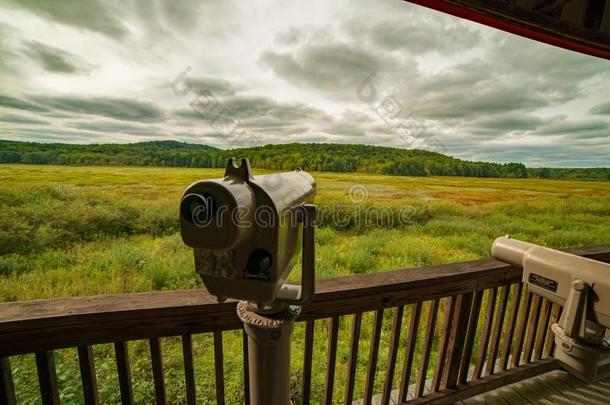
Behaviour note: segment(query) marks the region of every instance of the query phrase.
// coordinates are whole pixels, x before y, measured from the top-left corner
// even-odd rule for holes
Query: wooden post
[[[6,357],[0,357],[0,403],[10,405],[16,405],[16,401],[14,388],[14,384],[9,359]]]
[[[454,320],[451,325],[451,331],[449,337],[447,355],[445,359],[444,371],[441,382],[441,389],[451,388],[457,385],[462,357],[464,350],[463,344],[466,336],[470,316],[470,312],[472,307],[473,293],[469,293],[460,295],[456,298],[456,306]]]

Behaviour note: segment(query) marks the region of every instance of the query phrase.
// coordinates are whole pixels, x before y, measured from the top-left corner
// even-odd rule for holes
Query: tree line
[[[27,142],[0,141],[0,163],[79,165],[124,165],[216,168],[224,167],[229,157],[248,157],[253,167],[275,170],[289,170],[298,167],[312,171],[341,172],[356,172],[380,174],[414,176],[454,176],[477,177],[570,179],[585,179],[610,180],[610,168],[527,168],[523,163],[498,163],[467,161],[434,152],[365,145],[343,144],[295,144],[270,145],[224,150],[205,145],[183,143],[174,141],[159,141],[128,144],[94,144],[88,145],[33,143]]]

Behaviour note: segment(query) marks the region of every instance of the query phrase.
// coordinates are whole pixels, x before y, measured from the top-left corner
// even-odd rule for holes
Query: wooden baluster
[[[451,331],[451,323],[452,325],[455,310],[456,298],[451,296],[446,304],[445,308],[442,331],[439,348],[438,351],[437,360],[432,382],[431,391],[435,392],[439,391],[445,368],[445,364]]]
[[[404,402],[407,400],[414,355],[417,339],[419,325],[419,321],[421,316],[422,304],[421,302],[417,302],[412,309],[408,333],[408,337],[402,373],[401,383],[399,391],[399,401]]]
[[[163,405],[167,403],[163,367],[162,350],[159,338],[151,338],[149,341],[152,364],[152,368],[156,402],[157,405]]]
[[[427,372],[434,336],[436,321],[438,314],[440,299],[436,299],[431,302],[424,343],[422,351],[422,358],[418,375],[415,396],[417,398],[423,397]]]
[[[445,364],[440,389],[444,389],[457,386],[461,363],[464,350],[463,344],[465,340],[469,321],[473,297],[473,292],[456,296],[455,305],[455,313],[451,327]]]
[[[216,405],[224,405],[225,401],[224,382],[224,369],[223,350],[223,346],[222,331],[214,331],[213,334],[214,348],[215,370],[216,398]]]
[[[512,296],[510,302],[510,308],[504,338],[500,360],[500,370],[503,371],[507,370],[508,363],[510,355],[512,342],[513,340],[517,318],[519,311],[520,302],[523,284],[518,283],[514,285]]]
[[[545,341],[547,337],[547,333],[553,333],[549,331],[550,326],[550,322],[551,310],[552,302],[543,298],[544,303],[543,304],[542,310],[539,322],[538,331],[539,331],[534,352],[534,360],[541,360],[543,351],[545,345]]]
[[[364,405],[370,405],[372,401],[377,363],[382,325],[383,317],[383,308],[375,312],[369,357],[364,397]]]
[[[537,295],[534,295],[531,308],[530,316],[528,324],[527,337],[525,344],[524,351],[524,359],[525,363],[531,362],[536,337],[537,333],[537,327],[540,316],[540,311],[541,297]]]
[[[186,393],[186,397],[187,405],[196,405],[196,389],[194,371],[194,362],[192,348],[192,337],[190,334],[182,335],[182,347],[184,367],[185,381]]]
[[[546,341],[544,347],[543,357],[546,358],[552,356],[553,352],[554,344],[554,338],[555,336],[551,329],[547,332]],[[553,302],[551,312],[551,318],[549,324],[549,329],[553,323],[558,323],[562,308]]]
[[[397,356],[400,341],[400,337],[404,307],[395,307],[393,316],[391,342],[390,340],[390,348],[387,365],[384,384],[381,401],[381,405],[387,405],[390,403]]]
[[[244,389],[244,405],[250,405],[249,379],[249,362],[248,341],[248,337],[246,331],[242,328],[242,339],[243,361],[243,367]]]
[[[133,392],[131,378],[131,374],[127,342],[123,341],[114,343],[116,362],[121,398],[121,403],[124,405],[133,405],[134,402],[133,397]]]
[[[492,375],[495,369],[497,356],[499,351],[500,341],[508,299],[509,286],[507,285],[501,287],[499,296],[493,330],[491,343],[489,351],[489,358],[487,363],[486,372],[487,375]]]
[[[344,403],[346,405],[352,405],[353,399],[353,392],[354,388],[359,344],[362,318],[362,313],[360,312],[354,315],[352,327],[351,341],[350,356],[348,366],[348,371]]]
[[[474,292],[471,312],[464,344],[464,350],[460,364],[459,379],[458,378],[459,383],[466,383],[468,380],[472,355],[474,347],[482,303],[483,292],[478,290]]]
[[[9,358],[7,357],[0,357],[0,375],[1,379],[0,384],[0,403],[8,405],[16,405],[16,399],[15,394],[14,383],[11,370]]]
[[[91,346],[80,346],[77,348],[78,354],[80,371],[84,397],[84,401],[86,405],[95,405],[99,404],[99,398],[93,351]]]
[[[314,328],[315,325],[313,320],[309,320],[306,322],[305,339],[304,356],[303,379],[303,405],[307,405],[310,403],[311,393],[311,384],[312,362],[313,350]]]
[[[336,316],[332,318],[329,330],[329,343],[327,357],[327,370],[325,390],[325,404],[330,405],[332,404],[333,393],[335,372],[337,349],[337,347],[339,324],[339,317]]]
[[[532,298],[532,294],[528,290],[526,285],[524,288],[524,297],[523,302],[521,308],[519,320],[519,325],[517,331],[516,340],[513,349],[511,364],[512,367],[516,367],[520,365],[521,361],[523,346],[529,314],[531,307]]]
[[[35,355],[42,402],[43,405],[60,405],[55,365],[53,351],[46,351],[44,352],[37,352]]]
[[[476,379],[482,378],[483,369],[486,359],[488,351],[488,346],[490,338],[497,295],[497,288],[489,289],[488,299],[483,328],[478,350],[477,360],[475,364],[474,377]]]

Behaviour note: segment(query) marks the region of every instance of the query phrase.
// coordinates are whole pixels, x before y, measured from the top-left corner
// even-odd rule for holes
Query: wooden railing
[[[294,370],[299,384],[293,388],[295,403],[350,403],[357,398],[369,403],[450,403],[558,368],[552,357],[553,341],[549,327],[560,315],[560,307],[527,291],[520,282],[521,270],[491,259],[431,267],[319,280],[314,301],[304,307],[299,320],[303,333],[294,335],[299,341],[293,348],[293,359],[303,359],[302,368]],[[93,345],[113,343],[120,398],[123,404],[134,404],[133,382],[139,375],[132,376],[127,341],[148,339],[156,403],[230,403],[248,402],[247,393],[248,380],[245,365],[241,368],[243,391],[239,398],[225,398],[225,379],[223,335],[243,328],[236,315],[235,302],[217,303],[214,297],[201,290],[191,290],[70,298],[6,303],[0,305],[0,404],[16,404],[11,363],[14,357],[34,353],[42,404],[59,404],[60,398],[53,351],[68,348],[77,351],[84,403],[99,404]],[[209,377],[195,374],[192,335],[211,334],[213,346],[215,398],[196,398],[196,384]],[[161,337],[180,336],[183,359],[184,391],[181,398],[167,398]],[[610,246],[569,249],[569,252],[610,263]],[[318,344],[324,344],[325,363],[316,368],[313,359]],[[323,390],[311,382],[323,376]],[[241,338],[243,360],[247,359],[247,351]]]

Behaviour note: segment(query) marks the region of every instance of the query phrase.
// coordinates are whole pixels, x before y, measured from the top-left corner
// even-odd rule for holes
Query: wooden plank
[[[214,351],[215,376],[216,396],[216,401],[217,405],[224,405],[225,401],[224,380],[224,370],[223,347],[222,331],[214,331],[213,335]]]
[[[543,357],[545,358],[553,355],[554,341],[554,334],[551,329],[547,333],[546,340],[544,346]],[[558,323],[562,308],[557,304],[553,303],[551,310],[551,316],[549,328],[554,323]]]
[[[339,325],[339,317],[333,317],[330,322],[331,324],[329,330],[329,343],[327,357],[327,369],[325,389],[325,405],[332,405],[333,401],[333,394],[336,362]]]
[[[167,403],[164,377],[162,353],[162,349],[159,338],[153,338],[149,340],[152,365],[152,369],[155,392],[156,404],[159,405],[163,405]]]
[[[538,395],[542,395],[549,399],[551,404],[564,405],[577,405],[584,402],[588,405],[608,405],[608,398],[592,389],[587,385],[579,381],[576,386],[572,386],[570,380],[575,378],[562,371],[558,370],[530,379],[516,385],[526,385],[528,389]],[[563,374],[568,377],[567,381],[562,378]]]
[[[249,356],[248,337],[246,331],[242,329],[242,344],[243,368],[244,390],[244,405],[250,405],[250,393],[249,370]]]
[[[242,325],[236,314],[236,301],[230,300],[219,304],[215,297],[202,290],[170,291],[26,301],[0,304],[0,357],[32,352],[134,339],[148,339],[152,337],[175,336],[219,330],[240,329]],[[316,286],[317,294],[312,302],[303,308],[300,320],[327,318],[351,313],[354,308],[365,311],[394,307],[441,297],[466,293],[519,281],[522,273],[520,269],[492,259],[412,269],[350,276],[317,281]],[[578,249],[568,249],[569,252],[606,262],[610,261],[610,245]]]
[[[563,404],[559,401],[553,400],[554,392],[550,392],[543,387],[541,387],[535,383],[535,379],[527,379],[529,380],[524,380],[516,384],[512,385],[513,389],[522,396],[526,397],[531,403],[543,405],[568,405],[564,403]]]
[[[419,370],[415,391],[415,397],[419,398],[424,395],[424,391],[428,367],[434,336],[436,321],[438,314],[440,299],[435,299],[430,305],[430,307],[426,329],[424,342],[422,350],[422,358]]]
[[[495,399],[499,396],[504,399],[508,404],[513,405],[531,405],[530,401],[515,391],[512,387],[512,385],[501,387],[486,393],[482,394],[463,401],[465,405],[478,403],[479,404],[493,404]],[[489,398],[489,393],[497,393],[497,396],[493,396]]]
[[[501,337],[508,299],[509,286],[506,285],[500,288],[500,295],[498,299],[497,308],[493,327],[492,338],[489,351],[489,358],[487,363],[486,372],[487,375],[493,374],[495,369],[496,361],[499,350]]]
[[[192,347],[192,336],[187,334],[182,336],[182,348],[184,369],[185,379],[185,383],[186,399],[187,405],[196,405],[196,390],[194,370],[194,363]],[[243,363],[247,365],[247,362]]]
[[[608,398],[608,390],[599,390],[599,383],[587,384],[579,380],[565,371],[561,370],[548,375],[544,375],[537,378],[537,383],[552,387],[560,391],[560,395],[568,400],[571,405],[577,404],[598,405],[606,405],[610,402]]]
[[[14,383],[12,372],[10,365],[10,360],[6,357],[2,357],[0,360],[0,403],[8,405],[16,405],[16,401]]]
[[[538,360],[542,358],[543,351],[547,334],[548,333],[553,333],[549,331],[550,325],[550,319],[552,302],[548,300],[544,299],[541,313],[538,326],[538,337],[537,337],[533,360]]]
[[[523,286],[523,283],[516,283],[513,288],[510,304],[510,308],[506,326],[500,360],[500,370],[504,372],[507,368],[514,336],[515,328],[520,305]]]
[[[79,365],[85,405],[95,405],[99,404],[99,399],[97,381],[95,367],[93,350],[91,346],[79,346],[77,349],[79,361]]]
[[[459,379],[457,380],[462,384],[468,381],[470,367],[478,325],[483,295],[483,291],[474,291],[473,302],[466,337],[464,344],[464,350],[460,365]]]
[[[413,362],[417,340],[420,317],[421,317],[422,303],[420,302],[414,305],[411,314],[408,332],[408,338],[405,350],[405,354],[400,386],[399,391],[399,400],[405,402],[407,398],[409,388]]]
[[[134,405],[131,373],[127,343],[128,342],[122,341],[114,343],[115,354],[119,384],[120,389],[121,401],[123,405]]]
[[[535,341],[537,334],[537,328],[540,315],[540,311],[541,297],[534,294],[532,301],[530,316],[528,324],[527,333],[527,337],[525,342],[524,351],[524,361],[528,362],[532,361],[532,356],[534,348]]]
[[[394,377],[396,363],[400,339],[401,330],[404,311],[404,307],[403,306],[395,308],[393,316],[392,328],[390,346],[385,377],[384,382],[384,386],[381,399],[381,405],[389,405],[390,403]]]
[[[35,354],[38,376],[39,384],[41,395],[41,400],[43,405],[58,405],[60,404],[57,380],[54,357],[54,353],[50,350],[45,352],[38,352]]]
[[[304,357],[303,378],[303,405],[307,405],[310,403],[311,395],[311,386],[312,364],[313,349],[314,331],[315,322],[312,320],[306,322],[305,337]]]
[[[522,353],[524,340],[530,311],[532,298],[532,294],[528,290],[526,285],[524,288],[524,296],[522,305],[520,309],[519,321],[519,325],[517,329],[517,333],[512,355],[511,366],[516,367],[521,364]]]
[[[351,405],[353,401],[353,395],[357,363],[358,351],[360,336],[362,317],[362,313],[360,311],[354,315],[352,326],[351,340],[350,355],[348,365],[348,373],[346,381],[346,388],[344,400],[344,405]]]
[[[431,385],[431,391],[439,391],[443,377],[443,372],[445,368],[445,363],[451,332],[451,328],[456,306],[456,297],[448,297],[444,310],[440,342],[438,350],[436,365]]]
[[[451,325],[451,330],[449,339],[446,359],[443,376],[440,388],[443,389],[457,385],[460,371],[460,366],[462,359],[462,355],[464,351],[463,345],[466,337],[474,293],[469,293],[457,296],[454,320]]]
[[[450,388],[407,402],[401,402],[400,405],[419,405],[424,404],[447,405],[511,384],[531,378],[560,368],[559,363],[553,359],[546,359],[537,362],[531,363],[518,367],[480,379],[464,384],[459,385],[455,388]]]
[[[483,369],[488,353],[488,348],[493,320],[493,316],[495,308],[497,295],[497,288],[489,290],[487,304],[481,338],[479,344],[479,348],[475,365],[474,376],[475,379],[480,379],[483,373]]]
[[[370,405],[372,401],[377,365],[379,350],[379,346],[383,317],[383,310],[377,310],[374,315],[373,328],[372,332],[370,350],[368,362],[366,381],[364,395],[364,405]]]

